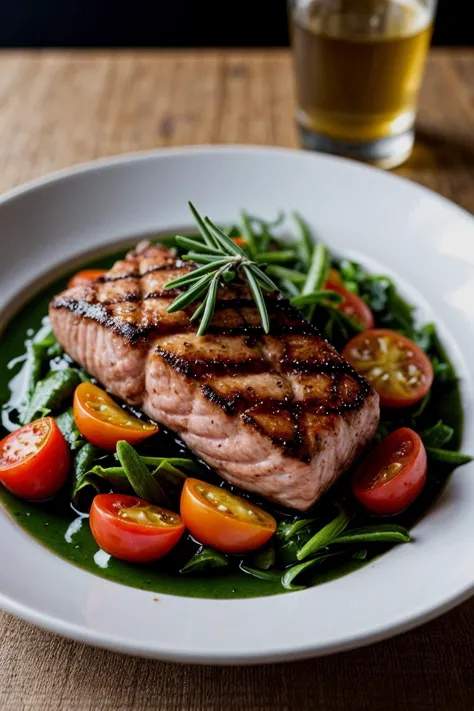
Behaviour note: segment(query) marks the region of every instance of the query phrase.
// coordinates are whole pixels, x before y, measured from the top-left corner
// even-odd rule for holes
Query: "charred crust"
[[[174,258],[170,258],[166,264],[155,266],[148,269],[141,273],[136,270],[133,272],[120,275],[106,275],[98,279],[95,283],[111,283],[126,280],[139,280],[148,275],[157,272],[169,271],[177,269],[185,268],[189,271],[191,271],[191,266],[189,262]]]
[[[224,375],[243,374],[259,374],[268,371],[268,364],[263,358],[247,359],[243,361],[237,361],[225,358],[216,358],[212,359],[188,357],[171,352],[158,345],[155,349],[155,353],[159,356],[178,373],[194,380],[212,378]]]

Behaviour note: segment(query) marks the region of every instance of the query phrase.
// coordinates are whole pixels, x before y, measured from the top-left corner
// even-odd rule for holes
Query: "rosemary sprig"
[[[239,278],[248,283],[260,315],[263,330],[268,334],[270,327],[269,317],[263,292],[274,292],[278,290],[277,286],[263,270],[262,257],[266,257],[265,261],[279,261],[270,253],[258,256],[253,248],[250,255],[240,247],[222,230],[208,218],[202,218],[192,203],[188,203],[196,222],[203,241],[178,235],[175,243],[189,251],[182,256],[183,260],[191,260],[200,266],[166,285],[165,289],[180,289],[183,293],[179,294],[167,309],[170,313],[182,310],[203,299],[191,317],[191,321],[200,320],[197,336],[205,335],[214,314],[219,286]],[[244,215],[247,237],[251,232],[250,220]],[[288,252],[283,255],[282,261],[287,260]]]

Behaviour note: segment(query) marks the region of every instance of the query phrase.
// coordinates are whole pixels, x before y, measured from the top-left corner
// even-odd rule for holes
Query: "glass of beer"
[[[418,95],[431,36],[436,0],[289,0],[291,30],[295,66],[298,104],[296,116],[303,146],[309,149],[323,151],[354,158],[385,168],[391,168],[403,162],[411,154],[414,138],[414,123]]]

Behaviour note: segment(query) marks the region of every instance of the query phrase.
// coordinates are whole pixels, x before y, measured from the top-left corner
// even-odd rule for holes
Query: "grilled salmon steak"
[[[165,285],[194,267],[164,247],[142,243],[93,285],[73,287],[55,298],[49,307],[53,331],[64,350],[113,394],[179,434],[188,447],[229,482],[285,506],[306,511],[334,483],[373,438],[379,419],[379,397],[364,379],[360,377],[310,323],[279,294],[266,296],[271,328],[269,335],[263,333],[257,308],[246,285],[230,285],[218,292],[216,310],[207,334],[199,338],[190,317],[198,305],[170,314],[166,310],[178,293],[165,289]]]

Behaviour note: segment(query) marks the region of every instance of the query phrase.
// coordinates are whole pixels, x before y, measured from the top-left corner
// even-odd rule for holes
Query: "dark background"
[[[132,47],[283,46],[288,44],[286,0],[151,0],[0,0],[0,47]],[[472,4],[471,0],[440,0],[433,41],[439,45],[474,45],[474,26],[470,19]]]

